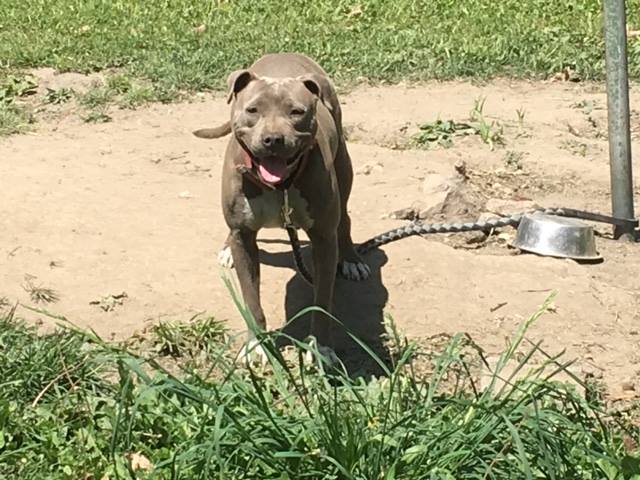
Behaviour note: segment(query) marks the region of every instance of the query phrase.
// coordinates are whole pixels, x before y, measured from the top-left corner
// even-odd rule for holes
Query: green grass
[[[26,107],[14,104],[7,104],[0,102],[0,137],[17,133],[22,133],[28,131],[33,121],[32,116]]]
[[[264,52],[299,51],[311,55],[342,83],[364,77],[374,80],[429,79],[434,78],[509,76],[549,76],[569,66],[583,78],[603,78],[604,72],[601,2],[594,0],[564,2],[544,0],[438,0],[418,2],[411,0],[387,0],[290,2],[236,0],[155,2],[150,0],[136,1],[34,0],[29,3],[0,0],[0,67],[8,70],[42,66],[86,72],[116,67],[168,89],[199,89],[220,87],[231,70],[249,64]],[[640,40],[632,39],[629,45],[631,74],[636,78],[640,72]],[[637,28],[640,23],[640,0],[633,0],[628,3],[630,27]]]
[[[338,371],[326,376],[299,355],[284,357],[273,345],[274,335],[259,335],[270,359],[266,368],[237,368],[229,354],[228,338],[212,319],[193,319],[189,327],[170,325],[157,329],[151,343],[155,346],[143,356],[106,343],[96,337],[67,329],[39,337],[33,329],[8,314],[0,322],[0,478],[34,479],[122,478],[306,479],[403,480],[436,479],[637,479],[640,472],[636,452],[624,452],[623,436],[639,439],[638,431],[626,431],[603,414],[598,399],[584,400],[571,385],[556,382],[553,377],[567,366],[560,358],[549,359],[545,368],[538,367],[525,374],[532,356],[541,352],[538,345],[524,350],[525,329],[544,311],[545,307],[522,326],[501,358],[489,385],[481,391],[472,381],[463,348],[463,336],[456,336],[434,362],[434,371],[427,379],[412,373],[415,345],[404,347],[394,367],[386,367],[388,376],[370,380],[350,378]],[[206,353],[200,368],[185,367],[175,376],[159,365],[162,355],[176,355],[175,344],[185,356]],[[503,366],[519,352],[524,354],[518,365],[519,376],[500,379]]]
[[[33,118],[29,109],[22,101],[22,99],[35,94],[37,85],[29,76],[4,75],[6,76],[0,76],[0,137],[16,133],[21,133],[29,130]]]

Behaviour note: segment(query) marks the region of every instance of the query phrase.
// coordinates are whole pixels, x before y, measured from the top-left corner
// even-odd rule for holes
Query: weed
[[[475,130],[471,125],[450,120],[443,121],[439,119],[434,122],[426,123],[419,125],[420,132],[413,138],[414,143],[419,146],[427,148],[438,146],[448,148],[453,144],[453,137],[459,135],[465,135],[474,134]]]
[[[583,99],[579,101],[572,104],[572,108],[574,108],[582,110],[584,114],[589,115],[596,109],[601,109],[596,100]]]
[[[94,109],[105,106],[111,102],[114,96],[114,92],[100,82],[95,82],[89,90],[79,96],[79,104],[89,109]]]
[[[130,77],[124,74],[116,74],[108,77],[106,81],[106,89],[113,94],[121,95],[127,93],[133,87],[132,81]]]
[[[33,78],[26,76],[21,76],[9,75],[0,82],[0,102],[10,103],[17,97],[23,97],[33,95],[37,92],[37,83]]]
[[[156,100],[162,103],[171,103],[180,100],[185,95],[177,87],[173,85],[169,85],[162,83],[153,86],[153,95]]]
[[[47,92],[44,98],[44,103],[49,104],[57,105],[65,103],[69,101],[73,98],[74,94],[74,90],[70,88],[63,87],[57,90],[55,89],[47,88]]]
[[[516,112],[518,123],[519,128],[522,129],[524,126],[524,121],[526,114],[526,110],[522,107],[521,107],[517,109],[516,108]]]
[[[121,96],[118,101],[118,105],[122,108],[134,109],[135,108],[150,102],[156,99],[152,87],[144,85],[139,85],[135,84]]]
[[[12,103],[7,103],[0,101],[0,137],[17,133],[22,133],[29,130],[31,125],[34,122],[33,117],[27,107]]]
[[[27,278],[24,285],[23,284],[23,289],[28,293],[32,301],[36,303],[45,303],[45,304],[57,302],[60,298],[58,293],[54,290],[49,288],[34,285],[31,278]]]
[[[474,101],[474,105],[470,113],[470,120],[476,124],[476,131],[484,143],[488,144],[492,151],[496,145],[504,145],[503,127],[498,123],[494,121],[490,123],[486,120],[483,111],[486,98],[479,98]]]
[[[570,140],[565,140],[561,142],[560,147],[561,148],[570,152],[574,155],[585,157],[587,153],[588,149],[588,145],[586,143],[578,141],[579,140],[569,139]]]
[[[522,170],[523,168],[522,161],[526,153],[519,151],[509,150],[505,153],[504,160],[505,166],[513,170]]]
[[[477,135],[493,150],[496,144],[504,145],[503,129],[501,125],[495,122],[488,123],[483,115],[484,99],[475,99],[474,106],[470,114],[471,123],[459,122],[451,120],[443,121],[439,119],[434,122],[426,123],[419,125],[420,132],[415,135],[412,140],[415,145],[425,148],[429,148],[436,146],[447,148],[451,147],[455,136]]]
[[[180,356],[191,355],[198,350],[202,350],[209,351],[212,346],[219,345],[225,337],[226,330],[223,324],[211,317],[202,318],[194,317],[188,323],[178,322],[161,322],[153,326],[152,331],[154,335],[154,343],[158,351],[161,355]]]
[[[104,115],[98,115],[105,112],[100,109],[114,102],[118,104],[121,108],[135,108],[144,104],[155,100],[166,101],[175,98],[174,92],[159,92],[159,94],[149,85],[133,80],[130,77],[123,74],[108,76],[104,84],[100,83],[96,83],[83,95],[81,95],[79,100],[81,105],[89,109],[98,110],[98,114],[90,115],[95,123],[96,120],[100,122],[109,121]]]
[[[88,113],[82,116],[83,121],[87,123],[107,123],[112,121],[112,117],[108,114],[105,108],[99,108],[89,111]]]

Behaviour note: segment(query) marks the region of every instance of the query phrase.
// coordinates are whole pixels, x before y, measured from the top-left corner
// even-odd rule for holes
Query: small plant
[[[163,83],[154,85],[153,90],[153,95],[156,100],[162,103],[171,103],[177,101],[181,99],[183,95],[179,88],[174,85],[169,85]]]
[[[421,147],[430,148],[437,146],[445,148],[449,148],[453,143],[453,137],[460,135],[469,135],[475,133],[474,127],[466,123],[462,123],[451,120],[441,120],[439,119],[434,122],[426,123],[419,125],[420,132],[413,139],[416,144]]]
[[[9,299],[5,296],[0,296],[0,310],[4,309],[10,305],[10,303]]]
[[[560,147],[561,148],[570,152],[574,155],[585,157],[588,151],[588,146],[586,143],[578,141],[579,140],[570,139],[569,140],[565,140],[561,142]]]
[[[54,290],[49,288],[34,285],[31,278],[27,278],[24,285],[23,284],[23,289],[28,293],[32,301],[36,303],[42,303],[46,304],[53,303],[57,302],[60,298],[58,293]]]
[[[102,108],[97,108],[99,109],[89,111],[87,114],[80,117],[87,123],[106,123],[112,121],[112,117],[106,113],[106,109]]]
[[[133,86],[131,79],[127,76],[123,74],[117,74],[111,76],[107,78],[106,87],[111,93],[121,95],[127,93]]]
[[[0,84],[0,102],[11,103],[17,97],[23,97],[33,95],[37,92],[37,82],[32,78],[27,76],[19,77],[12,75],[8,75]]]
[[[49,104],[57,105],[65,103],[72,99],[74,95],[74,90],[70,88],[63,87],[57,90],[55,89],[47,88],[47,92],[44,98],[44,103]]]
[[[202,318],[194,317],[188,323],[178,322],[160,322],[152,328],[155,344],[158,352],[163,355],[167,355],[178,357],[188,354],[193,355],[193,353],[199,350],[209,351],[213,347],[219,347],[226,335],[226,330],[223,323],[211,317]]]
[[[12,103],[7,103],[0,101],[0,137],[17,133],[22,133],[29,130],[30,126],[34,120],[29,110],[24,106]]]
[[[142,85],[135,84],[122,95],[118,101],[118,105],[122,108],[134,109],[135,108],[150,102],[154,100],[154,92],[151,87]]]
[[[504,145],[503,126],[493,120],[490,124],[486,119],[483,112],[485,101],[487,99],[481,97],[474,101],[474,105],[470,113],[470,118],[472,122],[475,122],[476,131],[484,143],[488,144],[491,150],[494,150],[495,145]]]
[[[518,122],[519,128],[522,129],[524,125],[524,121],[526,113],[526,111],[523,107],[519,107],[521,108],[516,109],[516,113]]]
[[[79,104],[89,109],[94,109],[105,106],[113,100],[114,92],[101,83],[95,81],[89,90],[79,96]]]
[[[522,170],[523,166],[522,161],[524,157],[524,152],[511,150],[509,150],[505,153],[504,160],[505,166],[513,170]]]
[[[596,100],[591,100],[583,99],[577,102],[576,102],[571,105],[574,108],[582,110],[584,114],[589,115],[594,111],[592,110],[600,109]]]

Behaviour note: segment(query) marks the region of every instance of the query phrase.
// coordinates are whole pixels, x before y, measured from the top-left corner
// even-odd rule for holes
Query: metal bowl
[[[597,253],[593,227],[581,221],[575,219],[537,213],[524,215],[519,224],[516,237],[512,244],[516,248],[541,255],[579,260],[599,260],[603,258]]]

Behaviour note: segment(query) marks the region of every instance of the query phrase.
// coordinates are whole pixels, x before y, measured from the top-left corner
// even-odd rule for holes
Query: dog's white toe
[[[340,362],[339,358],[333,349],[329,347],[321,345],[318,345],[314,337],[309,342],[311,349],[307,350],[303,357],[305,362],[310,364],[317,360],[321,361],[325,366],[332,367],[337,366]],[[319,355],[315,356],[316,351]],[[312,348],[315,346],[315,350]]]
[[[349,280],[356,281],[361,281],[367,279],[370,275],[371,271],[369,266],[364,263],[360,262],[355,262],[343,261],[339,269],[343,277]]]
[[[224,268],[228,268],[229,269],[233,268],[234,264],[232,256],[230,247],[226,246],[218,253],[218,261],[220,265]]]
[[[256,365],[265,366],[268,362],[269,358],[266,352],[258,340],[252,339],[247,342],[243,347],[240,352],[239,357],[242,362],[246,365]]]

